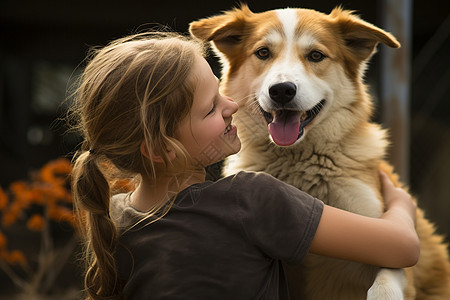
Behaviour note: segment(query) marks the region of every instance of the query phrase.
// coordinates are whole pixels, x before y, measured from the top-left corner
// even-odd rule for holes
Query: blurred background
[[[91,47],[104,45],[113,39],[151,27],[156,24],[166,25],[179,32],[186,32],[191,21],[218,13],[238,5],[238,1],[167,1],[114,1],[83,0],[71,1],[2,0],[0,15],[0,186],[5,189],[13,182],[27,178],[33,170],[37,170],[50,161],[60,157],[70,158],[80,141],[76,134],[68,132],[63,120],[67,103],[68,90],[81,70],[82,61]],[[380,98],[383,94],[381,52],[372,59],[366,78],[371,87],[377,109],[374,121],[383,122],[387,128],[399,120],[404,120],[406,143],[398,144],[394,143],[392,147],[406,148],[399,152],[407,159],[402,176],[409,186],[412,193],[418,196],[428,218],[437,224],[438,232],[447,236],[450,232],[450,2],[446,0],[416,0],[411,3],[411,11],[406,15],[410,20],[410,40],[404,41],[404,33],[397,37],[401,43],[407,45],[409,78],[407,87],[409,101],[406,107],[406,115],[394,111],[389,120],[384,119],[382,115],[393,110]],[[390,12],[384,1],[346,0],[311,0],[293,1],[260,0],[246,2],[254,13],[275,8],[294,7],[310,8],[328,13],[337,5],[356,11],[364,20],[395,33],[385,26],[385,18]],[[0,271],[0,291],[15,290],[11,278]],[[79,279],[79,270],[73,265],[65,274]],[[220,75],[220,69],[214,59],[209,59],[216,73]],[[31,243],[39,243],[39,239],[26,239]],[[58,234],[64,237],[65,230]]]

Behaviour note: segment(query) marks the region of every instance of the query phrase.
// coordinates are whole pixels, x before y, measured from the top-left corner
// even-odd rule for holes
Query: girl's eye
[[[258,49],[255,53],[255,54],[258,59],[265,60],[269,58],[271,54],[269,49],[265,47]]]
[[[211,114],[215,111],[216,107],[216,104],[214,103],[212,108],[207,114],[207,116]]]
[[[326,56],[321,52],[317,50],[314,50],[309,53],[307,57],[309,61],[314,62],[319,62],[323,60]]]

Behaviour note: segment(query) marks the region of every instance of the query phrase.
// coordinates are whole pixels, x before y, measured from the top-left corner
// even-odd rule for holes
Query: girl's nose
[[[238,108],[238,104],[232,99],[230,97],[224,96],[224,98],[228,100],[226,103],[226,107],[224,110],[224,115],[228,115],[230,116],[237,112]]]

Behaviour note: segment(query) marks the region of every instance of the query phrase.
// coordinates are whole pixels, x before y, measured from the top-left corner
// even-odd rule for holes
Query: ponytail
[[[84,249],[86,257],[86,264],[85,287],[88,293],[88,299],[120,299],[121,289],[118,279],[116,265],[115,263],[114,254],[118,241],[118,231],[109,214],[110,196],[110,188],[107,180],[98,165],[98,154],[84,151],[76,159],[73,170],[73,188],[75,208],[78,218],[81,231],[85,241]]]
[[[112,192],[109,182],[115,179],[144,176],[155,183],[159,176],[174,176],[184,172],[189,165],[189,154],[180,142],[175,139],[176,130],[183,119],[188,116],[192,106],[197,78],[190,75],[196,61],[196,57],[204,55],[203,45],[174,33],[149,32],[135,35],[114,41],[105,47],[92,52],[82,73],[73,96],[73,104],[69,113],[73,126],[83,136],[85,143],[74,161],[73,178],[73,190],[75,207],[85,241],[84,247],[86,263],[85,286],[89,299],[116,299],[121,297],[123,283],[119,279],[114,257],[114,253],[118,244],[119,232],[109,214]],[[168,148],[175,149],[177,161],[163,155],[163,163],[157,164],[140,153],[143,142],[151,153],[165,153]],[[87,151],[91,145],[95,151]],[[120,174],[112,174],[117,170]]]

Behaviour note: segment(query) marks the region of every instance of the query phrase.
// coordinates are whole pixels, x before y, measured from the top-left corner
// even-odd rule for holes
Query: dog
[[[384,159],[388,143],[387,132],[370,120],[374,107],[363,77],[369,61],[379,43],[395,48],[400,46],[397,40],[389,33],[359,18],[354,12],[336,6],[329,15],[311,9],[291,8],[254,13],[243,3],[241,6],[211,17],[192,22],[189,27],[191,36],[209,43],[222,64],[221,92],[237,101],[240,107],[234,119],[242,144],[241,152],[224,162],[224,176],[241,170],[266,172],[322,200],[327,204],[366,216],[379,217],[384,210],[378,169],[386,171],[397,186],[402,186],[393,169]],[[417,208],[417,230],[421,243],[421,255],[416,266],[404,269],[387,269],[308,254],[301,267],[285,267],[292,299],[450,299],[450,270],[447,246],[435,231],[434,225],[424,217],[424,212]]]

